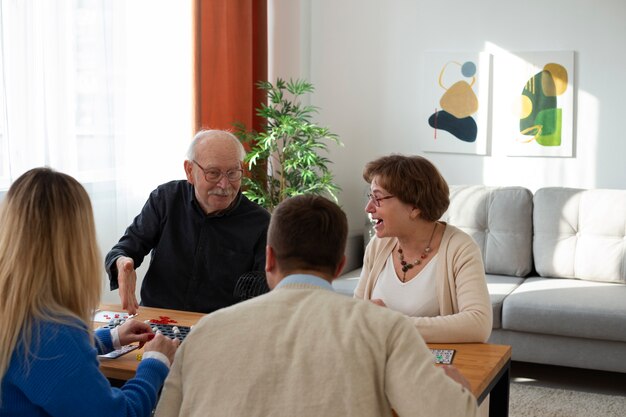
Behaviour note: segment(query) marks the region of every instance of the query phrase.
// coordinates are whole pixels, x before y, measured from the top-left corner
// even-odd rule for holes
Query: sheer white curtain
[[[183,162],[185,152],[192,135],[192,0],[0,0],[0,195],[24,172],[36,166],[48,166],[71,175],[81,181],[90,194],[94,208],[101,250],[104,255],[119,238],[126,227],[140,210],[150,191],[160,183],[184,177]],[[117,294],[111,294],[103,274],[104,301],[117,301]]]

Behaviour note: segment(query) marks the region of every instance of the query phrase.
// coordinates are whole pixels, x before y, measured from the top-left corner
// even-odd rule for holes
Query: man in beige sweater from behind
[[[336,204],[322,197],[306,195],[287,199],[274,210],[269,228],[266,263],[267,280],[271,289],[269,293],[207,315],[195,327],[178,350],[156,411],[156,417],[181,416],[260,416],[316,417],[325,416],[383,417],[392,415],[392,408],[401,416],[476,416],[476,401],[467,388],[468,382],[453,366],[445,369],[435,367],[432,354],[411,322],[402,314],[379,307],[365,300],[352,299],[333,292],[330,282],[339,275],[345,262],[344,254],[347,234],[347,217]]]

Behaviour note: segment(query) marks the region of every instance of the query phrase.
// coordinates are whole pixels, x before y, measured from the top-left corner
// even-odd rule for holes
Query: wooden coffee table
[[[472,393],[476,396],[479,406],[489,394],[489,415],[508,417],[511,353],[511,347],[507,345],[500,345],[476,343],[468,343],[466,344],[427,344],[431,349],[452,349],[456,350],[452,365],[458,368],[465,377],[469,380]]]
[[[107,378],[124,381],[134,377],[139,362],[137,358],[137,354],[142,354],[144,349],[137,349],[122,356],[115,359],[100,359],[100,369]],[[177,322],[173,325],[189,326],[193,325],[205,315],[201,313],[197,313],[147,307],[141,306],[138,311],[138,315],[134,319],[142,321],[154,319],[158,320],[162,315]],[[120,305],[114,305],[104,304],[100,306],[100,310],[121,312],[123,311]],[[102,322],[93,322],[94,328],[97,328],[108,323]]]
[[[475,343],[467,344],[427,344],[431,349],[454,349],[456,352],[452,362],[470,382],[471,390],[476,397],[479,405],[490,394],[489,416],[508,417],[511,346]],[[137,353],[143,353],[143,349],[138,349],[116,359],[101,359],[100,364],[100,369],[107,378],[118,380],[128,380],[134,376],[138,365]],[[176,325],[192,326],[205,315],[205,314],[146,307],[140,307],[139,312],[135,319],[143,321],[145,320],[158,319],[164,316],[176,321]],[[99,309],[111,311],[122,311],[121,306],[102,304]],[[94,323],[94,329],[107,323]]]

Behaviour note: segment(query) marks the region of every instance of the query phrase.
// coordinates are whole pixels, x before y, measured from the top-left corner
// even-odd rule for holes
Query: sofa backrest
[[[532,233],[533,195],[528,189],[516,186],[506,187],[493,187],[478,185],[452,185],[450,189],[450,206],[441,219],[467,232],[477,243],[481,250],[486,273],[507,275],[523,277],[530,273],[533,265],[532,252]]]
[[[617,190],[595,189],[587,190],[558,187],[537,189],[534,196],[534,210],[533,217],[534,227],[533,252],[536,270],[542,277],[563,277],[608,282],[619,282],[626,283],[626,190]]]

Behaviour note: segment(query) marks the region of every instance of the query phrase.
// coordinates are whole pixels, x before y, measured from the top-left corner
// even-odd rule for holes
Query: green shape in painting
[[[552,109],[547,109],[540,112],[539,113],[536,118],[537,124],[543,126],[541,133],[535,137],[537,143],[543,146],[561,146],[562,111],[559,107]]]
[[[536,119],[538,114],[543,110],[552,108],[556,108],[557,102],[556,96],[553,94],[547,94],[544,91],[544,87],[548,86],[548,90],[553,90],[554,82],[549,72],[545,71],[541,71],[536,74],[527,81],[523,89],[521,94],[527,97],[532,105],[532,108],[527,117],[520,119],[520,132],[522,132],[533,126],[538,124]]]

